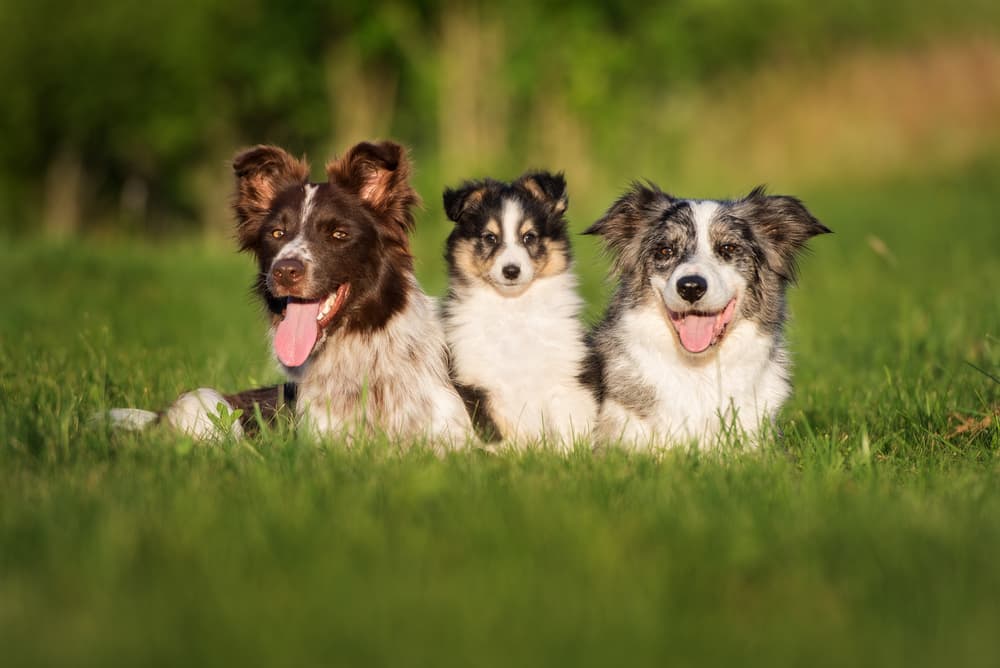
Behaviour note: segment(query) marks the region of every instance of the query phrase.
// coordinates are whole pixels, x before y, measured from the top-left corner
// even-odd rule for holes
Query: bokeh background
[[[569,183],[571,229],[582,232],[633,179],[650,179],[677,196],[736,197],[763,182],[774,192],[797,194],[837,234],[817,240],[792,308],[813,331],[795,344],[802,357],[824,359],[856,352],[858,362],[870,369],[895,363],[938,324],[948,325],[944,354],[989,367],[996,334],[997,289],[973,300],[964,284],[933,277],[980,272],[971,285],[987,285],[999,270],[1000,227],[991,224],[994,195],[1000,195],[1000,4],[994,0],[852,0],[822,4],[803,0],[678,0],[651,4],[614,1],[481,3],[457,2],[267,2],[259,0],[0,1],[0,237],[11,274],[37,273],[33,289],[45,288],[42,300],[24,287],[8,313],[15,326],[6,342],[79,348],[74,331],[97,350],[115,351],[109,375],[131,377],[132,352],[155,351],[207,382],[230,387],[274,378],[258,314],[246,291],[255,265],[233,253],[230,157],[243,145],[271,142],[310,158],[317,180],[327,160],[361,139],[392,138],[411,146],[417,187],[424,199],[414,240],[418,277],[432,295],[445,291],[442,248],[449,229],[439,198],[444,186],[488,175],[509,180],[528,168],[563,170]],[[575,249],[589,320],[599,317],[608,293],[607,264],[595,239],[576,236]],[[861,302],[901,328],[896,338],[883,337],[885,324],[854,307]],[[161,402],[192,381],[178,379],[148,400]],[[236,354],[217,364],[225,350],[257,349],[251,364]],[[74,330],[60,313],[74,309]]]
[[[681,0],[647,3],[613,1],[484,3],[448,2],[263,2],[258,0],[126,1],[3,0],[0,16],[0,225],[5,235],[202,235],[224,240],[230,225],[227,203],[232,181],[226,162],[240,145],[272,141],[311,158],[318,178],[325,160],[361,138],[395,138],[413,147],[419,189],[427,202],[418,243],[434,254],[446,228],[439,202],[443,185],[487,174],[510,178],[529,166],[565,170],[570,186],[572,219],[581,228],[596,217],[631,178],[651,178],[675,193],[706,196],[733,195],[764,181],[785,192],[872,181],[897,173],[961,165],[997,150],[1000,122],[1000,4],[992,0],[849,0],[829,4],[795,0]]]
[[[0,0],[0,408],[0,647],[5,665],[541,665],[1000,666],[1000,175],[1000,0],[713,0],[474,3],[215,0]],[[433,295],[444,291],[442,187],[472,177],[513,178],[528,167],[566,171],[572,230],[583,231],[633,179],[648,178],[681,197],[736,197],[759,183],[799,196],[836,234],[815,238],[790,301],[789,346],[795,358],[795,393],[780,415],[781,442],[756,456],[675,451],[661,458],[581,447],[569,458],[537,451],[508,456],[397,454],[406,444],[317,444],[281,426],[257,439],[202,448],[168,429],[111,433],[93,415],[114,406],[164,407],[186,389],[209,385],[228,392],[279,381],[259,308],[249,292],[255,263],[234,250],[229,212],[231,156],[243,145],[271,141],[310,158],[318,180],[325,160],[360,139],[394,138],[411,146],[424,203],[415,237],[418,277]],[[611,284],[595,238],[575,236],[577,266],[591,321],[599,315]]]

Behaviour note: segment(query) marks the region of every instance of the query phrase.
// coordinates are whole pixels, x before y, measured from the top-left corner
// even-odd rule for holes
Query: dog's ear
[[[759,185],[740,204],[752,207],[750,215],[746,217],[751,223],[751,228],[764,249],[765,258],[769,267],[784,280],[792,282],[796,279],[797,271],[796,260],[810,238],[822,234],[830,233],[832,231],[817,220],[797,198],[783,195],[771,196],[767,195],[764,187]]]
[[[601,236],[607,249],[614,254],[614,270],[621,274],[638,264],[642,233],[652,222],[659,219],[674,202],[673,198],[652,184],[633,183],[630,189],[619,198],[607,211],[604,216],[584,231],[584,234]]]
[[[558,215],[563,213],[568,207],[568,198],[565,179],[563,173],[554,174],[544,171],[526,173],[517,180],[516,185],[521,186],[535,199],[540,202],[553,214]]]
[[[302,185],[308,182],[310,166],[303,160],[296,159],[284,150],[275,146],[259,145],[242,151],[235,156],[232,165],[237,182],[233,206],[237,222],[237,234],[241,249],[245,250],[251,247],[257,237],[261,225],[267,216],[277,195],[288,188]]]
[[[487,181],[467,181],[457,188],[446,188],[443,193],[443,203],[445,212],[449,220],[457,223],[465,212],[473,208],[481,201],[488,186]]]
[[[330,182],[360,197],[383,219],[405,234],[411,232],[414,226],[413,208],[420,204],[420,198],[412,187],[409,180],[411,167],[406,149],[400,144],[390,141],[382,141],[377,143],[363,142],[351,147],[344,155],[328,163],[327,172]]]

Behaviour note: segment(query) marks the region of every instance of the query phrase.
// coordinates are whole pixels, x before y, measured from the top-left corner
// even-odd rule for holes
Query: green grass
[[[188,245],[6,243],[0,251],[6,282],[0,325],[0,641],[5,665],[347,664],[352,665],[681,665],[775,663],[798,665],[997,665],[1000,658],[1000,469],[1000,229],[995,216],[1000,157],[954,173],[913,176],[882,184],[801,193],[836,234],[816,239],[792,300],[791,344],[796,356],[796,394],[783,414],[784,443],[756,454],[674,452],[659,459],[620,452],[491,456],[469,452],[443,458],[378,442],[352,451],[302,441],[284,429],[253,442],[201,447],[171,433],[111,434],[86,422],[93,411],[116,405],[162,406],[184,389],[203,384],[231,390],[276,379],[263,339],[263,323],[247,290],[253,263],[222,248]],[[592,239],[576,242],[593,313],[607,291]],[[440,289],[439,253],[426,242],[437,228],[420,243],[422,279]],[[956,415],[993,418],[983,430],[954,435]],[[599,212],[575,213],[577,230]]]

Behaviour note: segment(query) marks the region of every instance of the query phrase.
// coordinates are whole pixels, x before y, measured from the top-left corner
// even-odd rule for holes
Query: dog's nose
[[[305,273],[305,266],[299,259],[287,258],[275,262],[271,270],[272,275],[275,282],[286,287],[291,287],[301,280]]]
[[[677,282],[676,288],[679,295],[687,302],[693,303],[699,300],[706,292],[708,287],[707,282],[703,277],[696,275],[688,275],[680,278]]]
[[[520,274],[521,270],[519,265],[511,264],[507,264],[502,268],[502,272],[503,276],[509,280],[513,280],[517,278]]]

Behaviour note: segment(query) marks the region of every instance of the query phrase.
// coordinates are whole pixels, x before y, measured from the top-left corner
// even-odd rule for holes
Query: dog
[[[381,434],[404,440],[426,439],[437,446],[456,448],[469,444],[472,427],[465,406],[450,379],[447,349],[436,303],[421,290],[414,273],[408,237],[414,226],[413,209],[420,201],[409,181],[410,163],[404,147],[393,142],[359,143],[327,165],[327,182],[309,182],[310,166],[276,146],[257,146],[238,153],[233,162],[237,190],[233,202],[239,247],[255,256],[260,270],[254,286],[270,318],[270,333],[275,357],[291,384],[227,395],[206,388],[184,395],[160,417],[198,437],[210,434],[218,405],[228,411],[256,408],[270,416],[281,403],[279,395],[294,399],[294,412],[300,425],[316,436],[352,439],[362,435]]]
[[[528,172],[510,184],[490,179],[467,182],[443,193],[445,212],[454,225],[448,238],[445,255],[449,274],[449,289],[442,306],[444,328],[451,356],[453,376],[481,433],[488,440],[501,438],[510,443],[544,442],[562,448],[572,448],[575,438],[589,434],[597,417],[597,398],[582,378],[587,358],[584,327],[580,319],[582,304],[574,274],[565,213],[568,203],[564,176],[545,172]]]
[[[619,282],[604,317],[591,334],[590,372],[600,377],[601,407],[598,430],[600,438],[638,448],[695,443],[708,448],[733,435],[756,440],[791,394],[791,366],[784,335],[786,319],[786,289],[796,279],[796,260],[810,238],[830,232],[795,197],[770,195],[760,186],[741,199],[727,201],[678,199],[653,185],[633,184],[585,234],[600,236],[613,258],[613,271]]]

